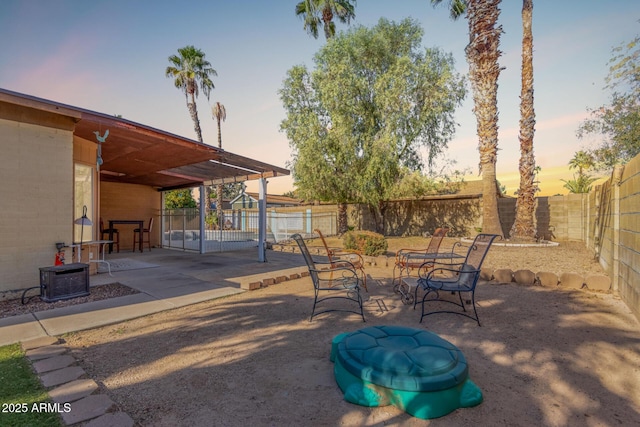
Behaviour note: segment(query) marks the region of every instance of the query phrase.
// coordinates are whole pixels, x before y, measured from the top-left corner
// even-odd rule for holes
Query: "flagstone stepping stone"
[[[393,405],[418,418],[429,419],[443,416],[459,408],[475,406],[482,402],[482,391],[469,379],[467,362],[462,352],[454,345],[435,334],[424,330],[398,326],[375,326],[361,329],[351,333],[338,334],[332,341],[331,360],[334,364],[335,378],[347,401],[358,405],[371,407]]]

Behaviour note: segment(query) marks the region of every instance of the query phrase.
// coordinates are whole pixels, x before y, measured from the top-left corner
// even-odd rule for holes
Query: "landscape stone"
[[[71,367],[65,368],[51,372],[41,376],[40,379],[42,383],[45,387],[53,387],[71,381],[75,380],[86,374],[85,372],[81,367],[77,366],[73,366]]]
[[[89,420],[105,414],[115,403],[106,395],[99,394],[97,395],[91,395],[77,401],[71,403],[71,410],[68,412],[62,412],[62,418],[67,425],[70,425]]]
[[[592,290],[603,291],[610,291],[612,281],[608,276],[604,275],[593,274],[586,277],[585,283],[588,289]]]
[[[546,287],[557,287],[558,285],[559,280],[558,276],[554,273],[550,272],[538,272],[537,274],[537,278],[541,286]]]
[[[94,391],[98,389],[98,385],[92,379],[82,379],[80,380],[76,380],[59,386],[49,391],[49,395],[54,402],[61,403],[66,403],[75,401],[87,396],[91,395]]]
[[[41,337],[22,342],[21,346],[22,346],[23,351],[27,352],[26,351],[37,348],[51,345],[56,344],[60,341],[55,337],[45,336],[47,337]]]
[[[67,367],[75,363],[75,359],[71,356],[67,355],[63,355],[61,356],[57,356],[41,360],[34,363],[33,366],[37,373],[42,373],[52,371]]]
[[[36,348],[26,351],[26,355],[29,360],[35,361],[59,355],[66,352],[66,348],[62,345],[56,344]]]
[[[536,279],[535,273],[529,270],[518,270],[513,273],[513,276],[516,283],[524,285],[532,285],[535,283],[535,279]]]
[[[513,273],[511,269],[496,269],[493,273],[494,280],[498,282],[499,283],[508,283],[512,282],[513,278]]]
[[[574,272],[565,272],[560,275],[560,286],[565,287],[577,289],[581,289],[584,283],[584,279],[582,275]]]
[[[293,273],[289,275],[289,280],[293,280],[298,279],[301,277],[299,273]]]
[[[262,282],[258,281],[259,282],[245,282],[241,283],[241,288],[247,290],[254,290],[258,289],[262,286]]]
[[[487,268],[481,268],[480,276],[480,280],[491,281],[493,278],[493,269]]]

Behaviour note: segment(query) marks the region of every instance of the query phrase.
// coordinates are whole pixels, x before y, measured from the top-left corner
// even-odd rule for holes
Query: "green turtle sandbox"
[[[398,326],[375,326],[361,329],[355,332],[339,334],[332,340],[331,361],[335,363],[334,370],[335,378],[347,401],[358,405],[371,407],[393,405],[418,418],[429,419],[443,416],[459,408],[475,406],[482,402],[482,391],[468,378],[468,366],[464,355],[457,347],[433,333],[423,330]]]

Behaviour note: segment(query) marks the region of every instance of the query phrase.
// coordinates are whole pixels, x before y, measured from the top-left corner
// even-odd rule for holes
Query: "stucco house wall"
[[[72,236],[73,208],[73,122],[71,118],[43,112],[26,110],[18,111],[3,104],[0,108],[0,166],[3,181],[0,187],[0,199],[2,214],[0,228],[0,297],[13,297],[24,288],[39,286],[39,267],[53,265],[56,249],[55,242],[69,242]],[[29,122],[41,122],[47,126],[33,124]]]

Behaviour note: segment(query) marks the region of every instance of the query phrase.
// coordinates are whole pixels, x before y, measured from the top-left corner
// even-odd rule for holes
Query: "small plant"
[[[368,231],[348,231],[343,238],[343,245],[345,249],[357,251],[359,253],[369,256],[377,256],[386,253],[388,248],[388,244],[384,236],[380,234]]]

